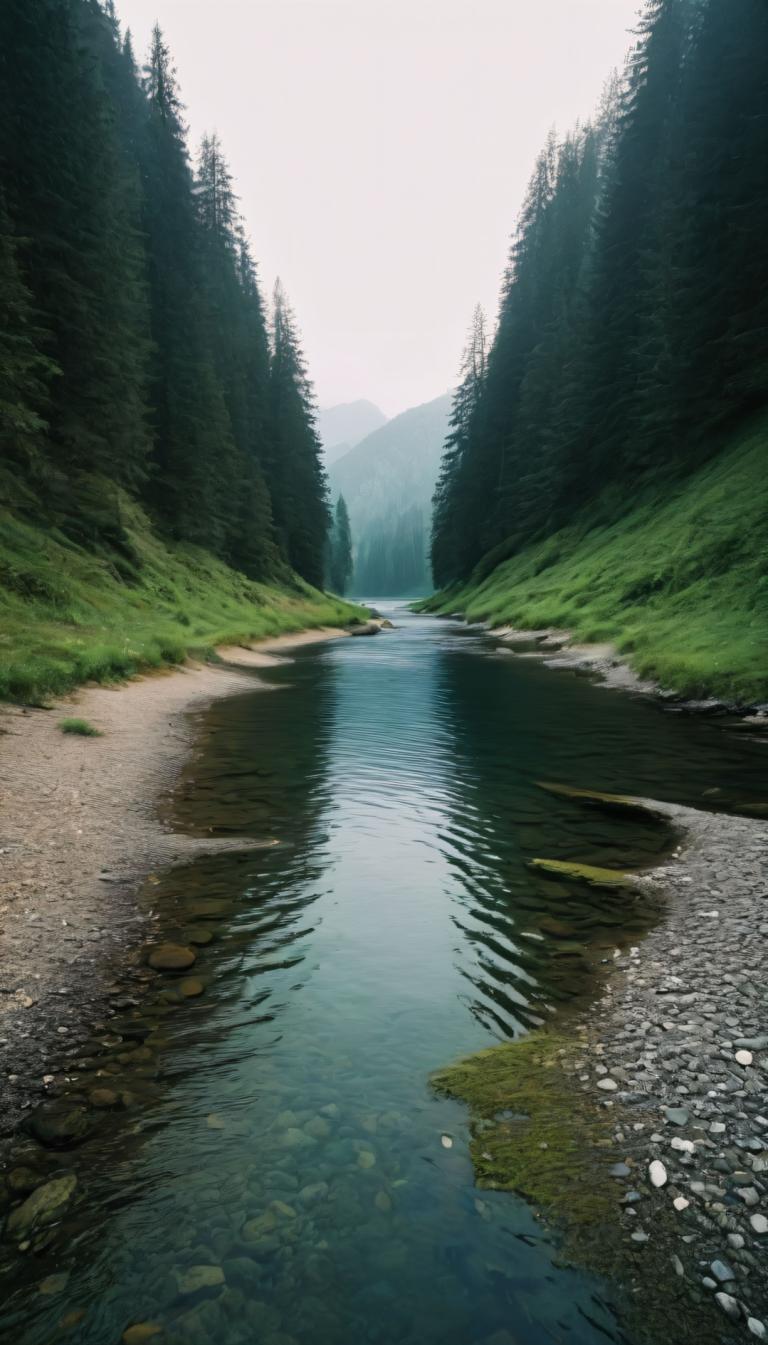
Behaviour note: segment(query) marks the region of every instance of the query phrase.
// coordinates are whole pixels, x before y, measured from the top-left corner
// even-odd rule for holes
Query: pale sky
[[[218,130],[234,174],[265,291],[279,274],[295,307],[320,405],[369,397],[389,416],[439,395],[453,384],[473,306],[480,300],[493,316],[510,235],[535,157],[553,123],[563,133],[596,107],[604,81],[629,47],[641,0],[117,0],[121,18],[133,31],[137,54],[143,59],[152,23],[161,22],[177,66],[194,147],[205,130]]]

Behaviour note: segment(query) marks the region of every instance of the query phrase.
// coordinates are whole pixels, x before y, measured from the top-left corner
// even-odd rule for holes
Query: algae
[[[633,876],[625,871],[608,869],[574,862],[540,858],[535,858],[530,861],[530,866],[567,879],[573,879],[586,882],[592,885],[614,887],[632,887],[634,883]]]
[[[538,781],[537,787],[553,795],[600,808],[610,812],[618,812],[639,818],[645,821],[655,821],[666,826],[668,822],[667,817],[645,802],[634,797],[606,792],[573,787],[557,783]]]

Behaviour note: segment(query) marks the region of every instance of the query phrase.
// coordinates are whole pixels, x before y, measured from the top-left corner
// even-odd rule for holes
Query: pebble
[[[719,1259],[712,1262],[710,1268],[715,1279],[721,1283],[725,1283],[735,1279],[735,1275],[732,1269],[725,1263]]]
[[[690,1203],[684,1196],[679,1196],[674,1199],[673,1204],[674,1208],[680,1213],[689,1207]]]
[[[754,1058],[751,1052],[747,1050],[738,1050],[735,1054],[735,1059],[738,1064],[745,1067],[751,1066]]]
[[[723,1311],[731,1320],[736,1321],[740,1320],[740,1310],[737,1300],[730,1295],[722,1291],[715,1294],[715,1299]]]
[[[747,1318],[747,1327],[751,1334],[760,1340],[766,1340],[768,1333],[763,1322],[756,1318],[751,1316]]]
[[[597,1087],[604,1091],[617,1091],[618,1085],[615,1080],[609,1077],[605,1077],[598,1080]]]
[[[666,1168],[660,1160],[653,1160],[649,1166],[648,1172],[651,1183],[654,1187],[659,1188],[664,1186],[668,1179]]]
[[[760,1235],[768,1234],[768,1219],[763,1214],[753,1214],[750,1218],[750,1224],[754,1232]]]
[[[686,1109],[674,1107],[665,1109],[665,1114],[668,1121],[673,1124],[679,1126],[684,1126],[688,1124],[689,1117],[689,1113]]]

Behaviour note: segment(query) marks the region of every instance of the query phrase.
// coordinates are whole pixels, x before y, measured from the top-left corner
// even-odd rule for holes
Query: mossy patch
[[[616,870],[568,861],[562,861],[544,858],[535,858],[530,861],[530,866],[563,878],[585,882],[591,885],[619,888],[633,886],[633,876],[621,870]]]
[[[611,813],[617,812],[644,821],[656,822],[662,825],[668,825],[668,820],[663,814],[641,800],[628,796],[568,786],[563,784],[547,782],[537,782],[537,787],[551,794],[601,809]]]
[[[435,1089],[465,1103],[470,1108],[472,1124],[471,1153],[478,1184],[484,1188],[516,1192],[535,1204],[571,1234],[602,1226],[615,1212],[618,1194],[615,1181],[609,1176],[611,1140],[605,1117],[586,1096],[574,1090],[572,1078],[562,1064],[574,1044],[553,1030],[540,1030],[514,1043],[494,1047],[463,1060],[432,1077]]]

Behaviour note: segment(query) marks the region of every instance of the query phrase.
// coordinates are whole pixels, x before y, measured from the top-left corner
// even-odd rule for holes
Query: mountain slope
[[[368,400],[360,399],[355,401],[321,409],[318,414],[317,425],[319,435],[324,448],[326,463],[331,464],[354,447],[366,437],[386,423],[386,416],[377,406]]]
[[[370,435],[330,467],[329,476],[333,499],[343,493],[349,510],[355,555],[355,570],[351,591],[390,596],[415,595],[432,589],[427,556],[431,502],[443,450],[451,404],[450,393],[400,414]]]

